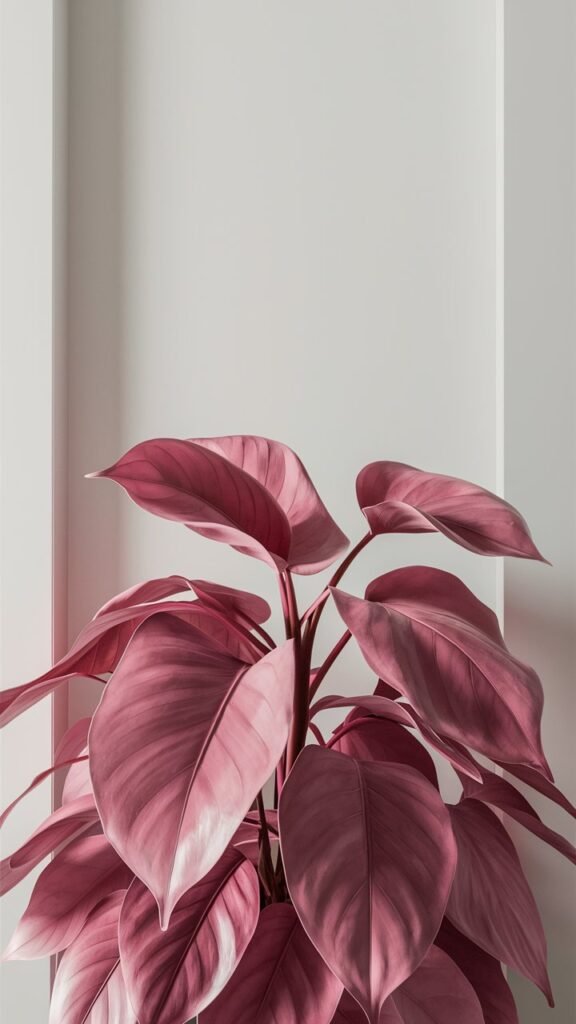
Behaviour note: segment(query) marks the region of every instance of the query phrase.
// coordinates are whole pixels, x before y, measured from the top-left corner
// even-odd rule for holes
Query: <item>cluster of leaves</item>
[[[472,484],[390,462],[371,463],[357,478],[357,497],[370,528],[305,613],[298,608],[293,574],[315,574],[334,562],[347,544],[296,455],[282,444],[251,435],[193,440],[158,439],[139,444],[101,475],[119,482],[138,505],[267,562],[277,575],[287,633],[278,646],[263,626],[271,610],[258,595],[176,575],[143,583],[109,601],[80,634],[70,652],[42,677],[0,694],[2,725],[72,677],[100,679],[104,693],[93,717],[74,724],[60,745],[54,766],[33,780],[29,790],[58,768],[67,769],[62,804],[0,868],[1,892],[7,892],[53,851],[58,851],[38,877],[29,904],[4,955],[10,960],[61,954],[52,997],[50,1024],[181,1024],[199,1013],[204,1024],[450,1024],[517,1024],[516,1009],[500,963],[509,965],[533,981],[552,1003],[542,925],[518,857],[498,813],[504,812],[575,862],[576,849],[542,822],[524,796],[486,758],[575,815],[576,811],[555,786],[541,746],[542,687],[537,675],[508,651],[493,613],[452,574],[420,565],[390,572],[371,582],[361,599],[336,586],[355,556],[379,533],[436,531],[478,554],[540,558],[523,519],[508,503]],[[352,636],[377,680],[373,691],[362,696],[317,695],[330,669]],[[346,628],[322,666],[313,666],[314,639],[324,606],[332,597]],[[456,805],[444,803],[429,746],[451,764],[463,786]],[[344,708],[345,719],[326,741],[316,716],[328,708]],[[275,776],[274,806],[265,808],[263,786]]]

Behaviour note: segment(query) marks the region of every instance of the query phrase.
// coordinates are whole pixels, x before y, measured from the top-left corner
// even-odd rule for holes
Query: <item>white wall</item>
[[[369,548],[346,579],[352,590],[383,570],[407,562],[430,562],[457,572],[485,601],[504,611],[511,645],[541,670],[552,700],[545,717],[548,749],[559,779],[575,795],[569,769],[571,692],[570,603],[574,598],[566,550],[573,542],[570,486],[547,453],[561,441],[566,462],[572,457],[569,270],[573,241],[571,161],[573,64],[569,0],[534,1],[524,24],[521,0],[367,0],[221,1],[75,0],[69,5],[68,250],[69,497],[68,590],[70,636],[111,592],[151,575],[176,571],[250,587],[275,598],[266,567],[139,511],[107,481],[84,481],[83,473],[106,465],[145,436],[258,432],[287,441],[301,454],[333,514],[353,539],[364,530],[354,497],[354,474],[372,458],[391,458],[476,480],[522,504],[542,546],[561,567],[502,567],[494,560],[476,558],[439,537],[381,539]],[[521,990],[522,1024],[573,1020],[572,968],[565,950],[576,936],[576,925],[551,881],[564,866],[518,836],[551,936],[551,970],[560,1008],[550,1016],[538,992]],[[363,663],[347,649],[334,686],[363,689]],[[566,510],[551,520],[540,493],[551,484]],[[537,123],[547,145],[532,133],[526,84],[533,104],[547,89]],[[545,413],[537,429],[533,415],[533,384],[523,388],[528,363]],[[70,719],[90,704],[90,691],[75,687],[70,696]],[[557,275],[549,261],[524,258],[549,243],[555,248]],[[524,160],[539,153],[541,171],[524,176]],[[326,615],[325,644],[338,626]],[[538,206],[554,190],[551,230],[549,204]],[[313,579],[300,588],[307,598],[316,585]]]

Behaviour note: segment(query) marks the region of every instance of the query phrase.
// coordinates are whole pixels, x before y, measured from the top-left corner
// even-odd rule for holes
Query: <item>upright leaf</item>
[[[181,1024],[202,1011],[214,1000],[235,970],[256,928],[260,907],[258,878],[252,865],[236,850],[228,850],[205,878],[194,886],[180,899],[173,912],[168,930],[164,932],[159,928],[157,906],[149,890],[137,879],[130,886],[120,915],[119,942],[124,978],[139,1024]]]
[[[260,483],[278,504],[285,514],[290,526],[291,537],[287,564],[294,573],[311,574],[325,569],[348,544],[346,537],[331,517],[319,496],[302,462],[289,447],[279,442],[252,435],[236,435],[220,437],[193,439],[195,443],[220,454]]]
[[[219,859],[258,793],[273,771],[286,744],[291,719],[294,672],[292,641],[275,650],[249,669],[230,656],[206,645],[200,633],[172,616],[156,615],[141,627],[107,686],[93,720],[89,743],[92,778],[96,800],[107,837],[136,875],[150,888],[159,905],[164,927],[178,899],[210,870]]]
[[[342,987],[317,952],[305,933],[292,906],[285,904],[271,904],[262,912],[255,934],[243,958],[223,992],[204,1012],[202,1024],[255,1024],[304,1024],[309,1021],[315,1024],[330,1024],[342,991]]]
[[[79,837],[60,851],[41,873],[35,885],[27,908],[16,929],[4,954],[5,960],[32,959],[51,955],[67,947],[77,935],[94,906],[110,893],[128,886],[133,878],[132,874],[103,835]]]
[[[437,791],[421,774],[403,765],[357,761],[329,749],[310,746],[301,753],[282,791],[279,814],[281,845],[289,891],[304,928],[336,976],[366,1011],[371,1024],[379,1024],[381,1011],[388,996],[415,970],[431,945],[443,917],[455,869],[456,849],[447,811]]]
[[[546,965],[546,942],[538,911],[513,844],[499,820],[487,807],[474,800],[466,800],[449,809],[458,848],[457,869],[447,908],[447,918],[466,936],[492,956],[517,970],[535,983],[543,992],[552,1006],[553,1000]]]
[[[542,686],[535,672],[513,657],[502,642],[496,639],[495,630],[485,631],[479,627],[480,620],[491,621],[483,613],[484,606],[454,577],[440,571],[415,567],[390,573],[370,584],[364,601],[341,591],[332,592],[340,615],[355,637],[370,667],[404,694],[424,720],[437,734],[465,744],[491,758],[528,764],[550,775],[540,740],[540,725],[543,702]],[[455,599],[465,592],[461,615],[455,615],[450,593],[453,588]],[[442,588],[447,592],[446,602],[440,603]],[[430,590],[430,580],[437,583],[435,591]]]
[[[438,531],[469,550],[486,555],[506,555],[543,560],[532,539],[527,525],[520,513],[510,504],[487,490],[463,480],[444,475],[428,473],[406,464],[388,461],[378,461],[368,465],[358,475],[356,486],[358,502],[374,534],[394,532],[415,533]]]
[[[83,928],[64,954],[57,971],[50,1004],[49,1024],[139,1024],[132,1010],[123,980],[118,949],[118,920],[125,893],[120,891],[109,895],[92,911]]]

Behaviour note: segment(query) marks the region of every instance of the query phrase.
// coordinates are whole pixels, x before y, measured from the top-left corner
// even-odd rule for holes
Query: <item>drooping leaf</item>
[[[409,727],[417,727],[429,744],[446,758],[459,771],[469,775],[479,783],[482,777],[478,766],[462,745],[436,734],[409,705],[381,696],[374,694],[346,697],[327,695],[314,703],[309,711],[311,719],[322,710],[340,707],[353,707],[362,710],[368,714],[384,718]]]
[[[359,762],[329,749],[309,746],[301,753],[282,790],[279,815],[281,846],[289,891],[304,928],[334,973],[365,1010],[372,1024],[379,1024],[379,1015],[388,996],[414,971],[429,949],[442,919],[455,869],[456,850],[449,815],[437,791],[422,775],[405,765]]]
[[[434,762],[423,745],[402,725],[385,718],[361,717],[362,711],[354,711],[345,719],[341,728],[335,732],[328,744],[330,748],[359,760],[371,760],[407,764],[422,773],[431,784],[438,788],[438,780]]]
[[[301,461],[289,447],[279,442],[252,435],[234,435],[221,437],[193,439],[195,443],[220,454],[260,483],[284,511],[289,523],[291,534],[288,566],[294,573],[311,574],[326,568],[347,545],[348,540],[327,511]]]
[[[94,617],[95,619],[112,612],[146,603],[154,603],[177,594],[192,591],[191,581],[185,577],[174,574],[167,577],[156,578],[136,584],[116,595],[99,608]]]
[[[484,1016],[485,1024],[519,1024],[517,1012],[511,990],[504,976],[499,962],[468,939],[445,918],[435,942],[450,957],[472,984],[480,1002]]]
[[[478,627],[478,615],[469,612],[476,605],[482,607],[470,593],[459,618],[453,612],[450,601],[440,605],[441,586],[437,586],[433,601],[430,600],[430,581],[443,577],[447,593],[454,587],[456,596],[467,589],[456,578],[437,570],[415,567],[394,572],[373,582],[367,589],[367,601],[339,591],[332,591],[339,613],[355,637],[369,666],[404,694],[427,725],[441,736],[458,741],[490,757],[528,764],[550,775],[540,740],[540,725],[543,702],[542,686],[535,672],[513,657],[502,642]],[[413,595],[410,601],[405,594],[410,586]],[[395,590],[399,583],[400,596],[396,599]]]
[[[572,816],[576,818],[576,808],[567,798],[554,783],[542,775],[540,771],[525,765],[508,763],[497,760],[495,761],[510,774],[514,775],[518,780],[534,789],[559,806]]]
[[[44,781],[52,776],[58,771],[87,761],[87,756],[84,756],[58,762],[54,765],[37,775],[25,790],[14,799],[0,815],[0,826],[1,828],[9,816],[18,804],[33,790]]]
[[[141,627],[107,686],[93,720],[89,743],[94,792],[106,835],[125,861],[153,892],[165,927],[177,900],[214,866],[277,763],[287,740],[291,717],[294,674],[292,641],[278,648],[249,669],[237,660],[204,644],[202,634],[172,616],[156,615]]]
[[[86,796],[54,811],[21,847],[0,862],[0,895],[4,895],[25,877],[47,856],[65,842],[77,837],[97,825],[99,820],[93,797]]]
[[[84,836],[73,841],[60,851],[41,873],[35,885],[27,908],[16,929],[4,954],[5,960],[32,959],[51,955],[67,947],[79,932],[92,909],[107,895],[130,884],[133,876],[103,835],[97,836]]]
[[[251,942],[237,969],[221,994],[204,1012],[202,1024],[278,1024],[303,1024],[308,1021],[317,1024],[330,1024],[342,991],[342,986],[321,958],[305,933],[293,907],[285,903],[271,905],[264,909]]]
[[[123,486],[134,502],[144,509],[159,516],[182,523],[202,536],[227,543],[241,552],[263,560],[276,569],[283,570],[287,566],[291,540],[291,529],[286,515],[270,492],[252,476],[227,458],[205,445],[182,439],[158,438],[137,444],[110,467],[91,476],[109,478]]]
[[[235,970],[256,928],[260,909],[258,878],[252,865],[236,850],[228,850],[205,878],[184,894],[174,909],[168,930],[163,932],[159,926],[157,905],[149,890],[137,879],[130,885],[120,916],[119,943],[123,972],[130,999],[140,1024],[173,1024],[188,1021],[215,999]]]
[[[416,971],[396,990],[391,998],[401,1020],[405,1024],[485,1024],[482,1008],[473,987],[449,956],[436,946],[432,946]]]
[[[543,991],[552,1006],[553,1000],[546,968],[546,942],[537,907],[523,872],[516,850],[505,829],[493,812],[476,800],[465,800],[449,809],[458,848],[458,863],[446,913],[450,921],[465,935],[492,956],[517,970],[531,980]]]
[[[265,622],[270,616],[271,610],[266,601],[257,595],[241,590],[202,580],[194,580],[177,575],[161,578],[157,578],[135,585],[108,601],[100,608],[95,618],[112,611],[145,603],[155,602],[182,592],[193,591],[202,603],[208,606],[233,615],[242,615],[257,623]]]
[[[119,916],[125,893],[121,890],[108,896],[92,911],[80,932],[64,954],[57,971],[50,1006],[49,1024],[139,1024],[130,1004],[122,976],[118,948],[118,926]]]
[[[84,796],[91,795],[93,798],[93,789],[90,770],[87,744],[81,754],[85,755],[69,768],[63,786],[61,800],[63,806]]]
[[[570,860],[576,865],[576,849],[567,839],[544,824],[532,806],[512,784],[488,770],[482,770],[483,782],[479,785],[474,783],[469,779],[462,779],[465,797],[474,799],[498,808]]]
[[[415,533],[438,531],[469,550],[486,555],[506,555],[543,560],[532,539],[527,525],[520,513],[507,502],[481,487],[463,480],[444,475],[428,473],[406,464],[387,461],[378,461],[368,465],[358,475],[356,486],[358,502],[374,534],[394,532]]]

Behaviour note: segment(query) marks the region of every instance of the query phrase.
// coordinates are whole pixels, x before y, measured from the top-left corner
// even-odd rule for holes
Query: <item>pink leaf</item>
[[[412,976],[403,983],[394,993],[391,1000],[399,1014],[400,1020],[406,1024],[480,1024],[485,1024],[480,1003],[473,987],[453,961],[442,950],[432,946],[421,964]]]
[[[235,659],[205,645],[200,633],[172,616],[156,615],[141,627],[108,685],[94,717],[89,741],[93,787],[106,835],[125,861],[151,890],[158,902],[164,927],[178,899],[214,866],[277,763],[286,743],[291,718],[294,669],[292,642],[279,647],[249,669]]]
[[[122,976],[118,948],[118,920],[125,893],[121,890],[107,897],[92,911],[83,928],[63,956],[56,975],[50,1007],[49,1024],[137,1024],[137,1019],[132,1010]]]
[[[179,593],[192,591],[191,581],[184,577],[177,575],[172,575],[167,577],[156,578],[134,585],[107,601],[96,613],[95,619],[112,612],[146,603],[156,602]]]
[[[198,601],[160,602],[118,607],[106,612],[101,612],[82,630],[69,652],[47,672],[31,682],[0,692],[0,726],[5,725],[73,676],[100,675],[114,671],[135,631],[142,622],[156,614],[172,614],[195,625],[212,641],[248,663],[254,662],[261,654],[246,640],[242,639],[230,624],[215,616],[213,611]]]
[[[202,580],[193,580],[177,575],[154,579],[135,585],[113,598],[100,608],[95,617],[123,608],[130,607],[143,603],[155,602],[182,592],[193,591],[203,604],[226,612],[247,617],[255,623],[265,622],[270,616],[271,610],[266,601],[257,595],[241,590]]]
[[[478,997],[483,1011],[485,1024],[519,1024],[517,1012],[511,991],[505,979],[499,962],[470,941],[445,919],[435,942],[456,964],[471,983]]]
[[[359,474],[356,484],[358,502],[374,534],[394,532],[416,533],[438,531],[469,550],[486,555],[506,555],[543,560],[533,542],[527,525],[518,511],[507,502],[488,491],[469,482],[448,476],[425,472],[405,464],[387,461],[370,463]]]
[[[80,835],[98,823],[98,816],[93,797],[88,796],[60,808],[51,814],[45,821],[20,848],[0,862],[0,895],[4,895],[25,877],[47,856],[63,843]]]
[[[77,763],[71,765],[68,771],[63,785],[61,801],[62,805],[65,805],[84,796],[91,795],[93,798],[93,791],[88,754],[88,746],[85,746],[83,753],[86,759],[79,759]]]
[[[405,764],[414,768],[426,777],[431,784],[438,788],[438,779],[433,760],[420,742],[416,739],[401,725],[385,718],[367,717],[358,717],[362,712],[355,711],[350,714],[328,743],[331,748],[358,760],[372,760]]]
[[[348,540],[327,511],[301,461],[290,448],[279,442],[252,435],[236,435],[221,437],[194,439],[195,443],[220,454],[262,484],[286,515],[290,526],[291,535],[288,566],[293,572],[308,575],[322,570],[332,563],[338,554],[346,548]]]
[[[120,917],[119,942],[125,982],[140,1024],[172,1024],[188,1021],[214,1000],[234,972],[256,928],[260,909],[259,886],[255,869],[238,852],[229,850],[202,881],[185,893],[174,909],[168,930],[164,932],[159,928],[157,906],[149,890],[138,880],[134,881],[127,893]]]
[[[522,973],[540,987],[552,1006],[553,1002],[546,966],[546,942],[538,911],[513,844],[499,820],[488,808],[475,800],[466,800],[449,809],[458,847],[458,864],[447,910],[448,919],[465,935],[488,953]]]
[[[203,1014],[202,1024],[250,1024],[330,1024],[343,988],[316,951],[305,933],[292,906],[288,904],[274,904],[263,910],[254,936],[245,954],[227,986],[218,998]]]
[[[110,478],[122,485],[135,503],[146,510],[162,517],[182,523],[202,536],[227,543],[241,552],[263,560],[278,570],[286,569],[291,543],[291,529],[286,515],[270,492],[253,477],[227,458],[206,446],[187,440],[160,438],[137,444],[111,467],[91,476]]]
[[[76,839],[59,852],[39,876],[26,909],[4,954],[5,960],[32,959],[47,956],[66,948],[77,935],[94,906],[110,893],[129,885],[133,876],[103,836],[90,836]]]
[[[331,1024],[366,1024],[367,1018],[365,1012],[356,1001],[348,992],[344,991],[340,1002]],[[378,1024],[406,1024],[400,1016],[394,1004],[393,998],[389,997],[383,1007],[380,1014]]]
[[[282,852],[290,895],[309,937],[341,982],[365,1010],[372,1024],[377,1024],[386,998],[414,971],[429,949],[442,919],[455,869],[456,849],[447,811],[437,791],[417,771],[402,765],[357,761],[326,748],[309,746],[300,755],[281,793],[279,817]]]
[[[576,849],[567,839],[544,824],[530,804],[508,781],[487,770],[482,770],[483,784],[478,785],[467,779],[463,779],[465,797],[474,799],[497,807],[556,850],[569,859],[572,863],[576,864]]]
[[[4,824],[7,819],[16,806],[32,791],[39,785],[48,778],[52,776],[58,771],[64,768],[81,764],[87,762],[87,756],[60,761],[54,765],[37,775],[26,789],[7,806],[0,816],[0,828]]]
[[[496,762],[509,773],[513,775],[520,781],[526,785],[531,787],[558,805],[573,817],[576,817],[576,808],[556,786],[549,779],[544,777],[541,772],[536,769],[520,764],[505,763],[501,761]]]
[[[459,741],[490,757],[528,764],[549,773],[539,737],[543,701],[542,688],[536,673],[511,655],[501,641],[497,642],[494,631],[486,632],[479,627],[482,606],[459,580],[440,571],[415,567],[394,572],[373,582],[367,589],[368,600],[362,600],[340,591],[332,591],[337,607],[344,621],[355,637],[369,666],[404,694],[427,725],[442,737]],[[463,592],[468,595],[462,606],[462,618],[455,615],[448,600],[443,606],[439,602],[440,585],[431,599],[430,580],[442,577],[447,592],[454,588],[455,599]],[[412,586],[413,599],[406,598],[407,586]],[[400,597],[394,596],[398,582]]]

